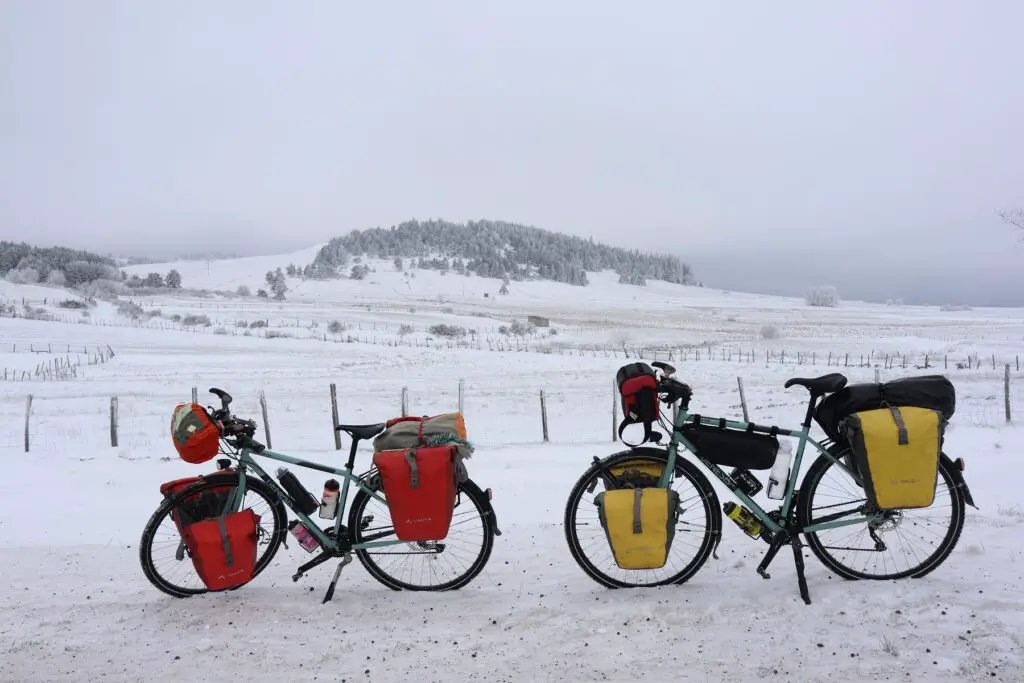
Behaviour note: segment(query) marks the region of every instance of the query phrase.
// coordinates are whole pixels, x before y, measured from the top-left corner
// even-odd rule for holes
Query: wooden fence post
[[[543,438],[543,442],[549,442],[548,423],[546,408],[546,402],[544,390],[540,389],[540,401],[542,422]]]
[[[464,415],[464,380],[459,378],[458,387],[458,411]]]
[[[880,383],[880,373],[878,368],[876,367],[874,370],[874,381],[876,384]]]
[[[1004,381],[1005,418],[1007,423],[1011,422],[1010,386],[1010,367],[1008,363],[1005,366]]]
[[[743,381],[741,377],[737,377],[738,388],[741,404],[743,418],[744,422],[749,422],[749,418],[744,389]]]
[[[408,417],[408,387],[402,387],[401,392],[401,417]]]
[[[192,399],[192,403],[198,403],[198,391],[197,387],[192,387],[191,392]]]
[[[27,401],[25,423],[24,443],[25,453],[29,452],[30,448],[30,417],[33,398],[33,394],[28,394]]]
[[[338,429],[339,421],[337,400],[335,383],[330,383],[330,391],[332,418],[332,428],[336,451],[341,449],[341,440],[340,433]]]
[[[259,392],[259,400],[264,426],[264,430],[266,437],[266,444],[267,448],[272,448],[271,432],[269,424],[267,404],[265,394],[262,388]]]
[[[118,447],[118,398],[116,396],[111,397],[110,406],[110,433],[111,447],[115,448]]]

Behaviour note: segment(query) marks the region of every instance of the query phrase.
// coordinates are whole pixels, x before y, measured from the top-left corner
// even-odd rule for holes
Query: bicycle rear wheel
[[[940,464],[934,503],[928,508],[887,510],[883,522],[858,524],[805,534],[809,546],[818,559],[830,570],[847,579],[886,580],[922,577],[937,568],[950,554],[959,540],[965,519],[965,502],[964,497],[943,459]],[[868,503],[866,493],[844,469],[822,454],[812,464],[802,482],[797,503],[798,523],[805,527],[815,523],[817,518],[848,511],[852,513]],[[841,447],[833,447],[828,451],[838,458],[846,454]],[[876,543],[876,538],[885,546],[883,550]]]
[[[480,573],[488,560],[493,546],[494,524],[492,516],[486,513],[489,507],[486,493],[470,480],[459,484],[452,520],[447,538],[437,541],[405,543],[353,551],[371,576],[393,590],[441,591],[460,589]],[[360,489],[353,500],[349,516],[349,529],[355,544],[370,540],[394,540],[392,518],[387,506]]]
[[[211,476],[163,501],[153,514],[143,530],[139,551],[140,560],[145,577],[159,590],[175,597],[183,598],[208,592],[193,565],[171,513],[184,500],[212,490],[237,489],[238,475],[224,474]],[[269,565],[282,541],[286,528],[286,512],[283,504],[274,491],[258,479],[247,476],[245,497],[239,509],[251,508],[259,517],[257,556],[253,578]]]

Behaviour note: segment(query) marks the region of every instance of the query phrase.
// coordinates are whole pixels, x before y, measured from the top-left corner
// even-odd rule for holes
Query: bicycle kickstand
[[[339,579],[341,573],[344,567],[353,561],[351,553],[345,553],[334,574],[322,603],[325,604],[331,600],[334,594],[336,585]]]
[[[798,534],[792,537],[791,544],[793,549],[800,593],[801,597],[806,604],[811,604],[804,568],[804,560],[802,550],[803,545]]]

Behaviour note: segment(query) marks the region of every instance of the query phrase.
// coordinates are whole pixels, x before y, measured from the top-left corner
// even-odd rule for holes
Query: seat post
[[[802,425],[804,428],[809,430],[812,422],[813,414],[817,400],[821,395],[812,392],[810,398],[804,421]]]
[[[352,437],[349,457],[347,463],[347,467],[350,471],[354,468],[354,464],[359,440],[354,434]]]

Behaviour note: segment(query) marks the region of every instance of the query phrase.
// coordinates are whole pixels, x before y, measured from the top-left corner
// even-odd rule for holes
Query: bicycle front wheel
[[[660,569],[642,570],[621,569],[617,564],[600,521],[595,501],[596,495],[605,489],[604,470],[593,466],[584,473],[570,492],[564,515],[565,533],[572,557],[587,575],[602,585],[611,588],[656,586],[683,583],[694,575],[708,559],[721,532],[721,515],[717,496],[707,478],[690,462],[676,457],[674,479],[669,485],[679,494],[680,512],[672,545],[666,565]],[[631,463],[654,466],[660,474],[667,464],[667,452],[652,448],[640,448],[609,456],[603,463],[609,468]]]
[[[392,590],[440,591],[460,589],[481,572],[489,558],[493,546],[494,526],[486,493],[470,480],[459,484],[452,519],[447,537],[438,541],[410,542],[356,550],[355,554],[371,576]],[[354,498],[349,515],[349,529],[355,544],[376,540],[394,540],[393,524],[388,506],[360,489]]]
[[[139,551],[141,565],[146,578],[159,590],[175,597],[183,598],[208,592],[192,563],[177,526],[171,516],[171,512],[184,501],[213,490],[237,489],[238,474],[223,474],[210,476],[164,500],[153,514],[143,530]],[[245,496],[239,509],[251,508],[259,517],[257,556],[253,574],[253,578],[269,565],[282,541],[285,533],[286,512],[283,504],[274,491],[259,479],[247,476]]]
[[[830,570],[847,579],[887,580],[922,577],[937,568],[950,554],[958,542],[965,520],[965,500],[943,458],[940,462],[934,503],[927,508],[887,510],[881,522],[867,522],[805,534],[809,546],[818,559]],[[812,464],[802,482],[797,503],[798,522],[803,527],[815,524],[818,518],[845,512],[853,514],[868,502],[864,491],[846,470],[824,455],[820,455]],[[838,458],[849,454],[838,446],[828,451]]]

